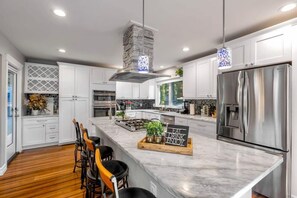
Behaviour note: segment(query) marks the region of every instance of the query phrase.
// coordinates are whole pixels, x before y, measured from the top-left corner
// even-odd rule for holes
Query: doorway
[[[16,145],[17,140],[16,135],[17,137],[17,119],[19,116],[19,114],[17,106],[17,71],[13,67],[9,65],[8,69],[7,90],[7,132],[6,136],[7,156],[7,160],[10,161],[16,153],[16,149],[17,143]]]

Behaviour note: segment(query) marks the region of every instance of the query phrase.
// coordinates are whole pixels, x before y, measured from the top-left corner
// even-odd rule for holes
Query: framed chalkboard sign
[[[165,144],[168,145],[180,146],[187,147],[188,140],[189,126],[175,125],[171,125],[170,123],[167,127],[167,131],[165,133]]]

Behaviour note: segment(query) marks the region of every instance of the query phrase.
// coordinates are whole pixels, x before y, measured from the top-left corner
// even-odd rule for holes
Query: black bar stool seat
[[[119,197],[122,198],[155,198],[155,196],[150,192],[144,189],[140,188],[133,187],[131,188],[127,188],[119,190]]]

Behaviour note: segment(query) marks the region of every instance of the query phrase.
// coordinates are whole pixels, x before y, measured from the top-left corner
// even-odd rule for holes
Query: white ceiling
[[[122,66],[122,35],[129,20],[142,22],[142,0],[21,0],[0,0],[0,30],[27,58],[32,58],[73,62],[107,66]],[[160,65],[173,66],[209,53],[214,51],[215,47],[221,42],[222,28],[222,0],[146,0],[146,24],[159,30],[155,36],[154,66],[157,70]],[[279,12],[280,7],[294,0],[226,0],[227,17],[226,19],[228,39],[238,37],[297,16],[297,10],[286,13]],[[54,8],[63,8],[68,15],[64,18],[60,18],[51,13]],[[68,51],[64,55],[58,52],[58,48],[64,48]],[[188,46],[191,50],[186,53],[181,51],[184,46]]]

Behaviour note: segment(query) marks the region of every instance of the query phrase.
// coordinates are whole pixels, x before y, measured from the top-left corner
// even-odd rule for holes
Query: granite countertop
[[[166,111],[162,111],[151,109],[137,109],[133,110],[126,110],[131,112],[135,111],[136,112],[143,112],[154,113],[156,114],[172,116],[177,117],[189,119],[195,120],[199,120],[209,122],[216,123],[216,118],[202,116],[200,115],[181,114],[179,113]]]
[[[145,136],[145,132],[130,132],[125,129],[114,124],[114,120],[110,120],[107,118],[90,118],[90,121],[104,133],[113,142],[124,152],[126,153],[174,197],[182,198],[205,197],[209,198],[214,197],[231,197],[235,198],[240,197],[246,193],[256,184],[283,162],[283,158],[280,156],[269,154],[264,151],[225,142],[205,137],[192,133],[193,145],[193,156],[182,155],[158,152],[137,149],[137,143]]]
[[[39,118],[54,117],[59,117],[59,114],[47,115],[49,114],[45,114],[43,115],[39,115],[35,116],[29,115],[22,116],[23,119],[32,118]]]

